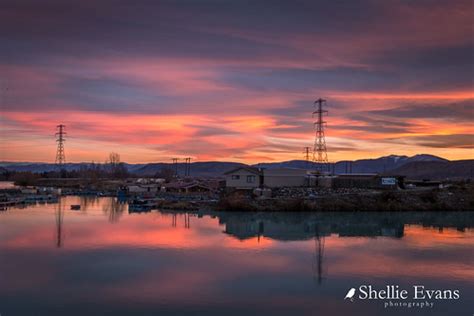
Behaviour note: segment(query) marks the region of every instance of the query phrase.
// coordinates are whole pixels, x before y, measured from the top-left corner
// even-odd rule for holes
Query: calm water
[[[15,188],[15,186],[14,182],[10,181],[0,181],[0,189],[6,189]]]
[[[172,212],[128,213],[128,207],[111,198],[92,198],[64,197],[59,204],[46,204],[0,211],[0,312],[2,316],[21,315],[295,315],[473,315],[474,306],[470,299],[474,298],[474,217],[472,213],[450,214],[409,213],[405,214],[267,214],[217,213],[210,215]],[[413,285],[422,285],[431,289],[460,289],[461,299],[454,301],[436,301],[432,308],[384,307],[384,300],[343,300],[348,290],[365,284],[380,289],[391,283],[411,291]],[[81,204],[81,211],[70,211],[70,204]]]

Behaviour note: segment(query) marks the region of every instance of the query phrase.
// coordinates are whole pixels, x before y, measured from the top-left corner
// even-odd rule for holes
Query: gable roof
[[[239,167],[232,169],[224,173],[224,175],[226,175],[234,173],[242,169],[243,169],[251,173],[253,173],[257,175],[262,175],[262,171],[258,168],[247,166],[239,166]]]
[[[211,190],[212,189],[208,186],[204,184],[196,182],[173,182],[164,185],[165,188],[187,189],[190,188],[195,187],[199,187]]]

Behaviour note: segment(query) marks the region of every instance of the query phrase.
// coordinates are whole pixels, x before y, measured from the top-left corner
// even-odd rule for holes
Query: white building
[[[308,186],[308,178],[307,171],[303,169],[290,168],[260,169],[252,167],[242,166],[225,173],[226,179],[226,188],[245,189],[253,189],[263,187],[271,188],[280,187],[299,187]]]
[[[22,187],[20,190],[22,194],[36,194],[38,193],[38,189],[34,187]]]
[[[149,184],[145,185],[131,185],[127,186],[127,191],[130,193],[135,194],[146,193],[155,194],[159,191],[160,187],[158,185],[152,184]]]
[[[289,168],[278,168],[274,169],[263,169],[263,185],[266,187],[300,187],[307,186],[308,182],[307,171],[303,169]]]
[[[262,184],[262,173],[260,169],[252,167],[243,166],[236,168],[224,173],[226,180],[226,188],[243,189],[252,189],[260,187]]]

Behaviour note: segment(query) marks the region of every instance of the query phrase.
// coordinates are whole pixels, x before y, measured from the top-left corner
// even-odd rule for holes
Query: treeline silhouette
[[[77,170],[58,169],[58,170],[39,173],[35,173],[30,171],[10,171],[4,168],[0,172],[0,181],[13,181],[15,184],[25,186],[30,185],[34,185],[38,179],[54,179],[61,178],[65,179],[70,178],[80,178],[92,180],[105,179],[123,179],[129,177],[129,173],[124,163],[119,162],[117,163],[110,163],[100,164],[92,163],[81,167]]]
[[[65,165],[58,165],[56,170],[37,173],[29,171],[12,171],[2,167],[0,169],[0,181],[14,181],[16,185],[26,186],[29,185],[34,185],[38,179],[56,179],[79,178],[91,180],[106,179],[112,178],[115,179],[123,179],[128,177],[129,173],[125,164],[120,161],[120,154],[113,152],[111,152],[105,162],[101,164],[92,162],[92,163],[81,165],[79,169],[67,170]]]

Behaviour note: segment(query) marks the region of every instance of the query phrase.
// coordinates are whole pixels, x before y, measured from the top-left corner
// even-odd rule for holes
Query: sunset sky
[[[385,155],[428,153],[451,159],[474,159],[474,62],[473,1],[221,1],[126,1],[2,0],[0,4],[0,160],[54,162],[56,147],[54,135],[56,124],[65,124],[68,134],[65,146],[67,162],[104,161],[109,152],[118,152],[123,160],[131,163],[163,161],[169,162],[172,157],[193,157],[194,161],[208,160],[254,162],[303,159],[303,146],[313,146],[314,137],[312,113],[314,99],[326,98],[329,112],[326,136],[329,160],[373,158]]]

